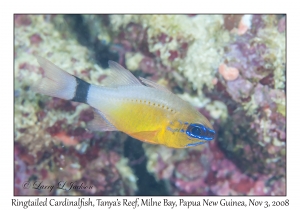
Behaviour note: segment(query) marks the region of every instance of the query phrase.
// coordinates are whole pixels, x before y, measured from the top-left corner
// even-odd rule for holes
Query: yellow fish
[[[94,120],[88,125],[88,129],[102,131],[121,131],[135,138],[148,143],[165,145],[174,148],[184,148],[199,145],[214,139],[215,133],[212,126],[207,119],[190,104],[177,96],[164,87],[144,78],[137,79],[127,70],[115,62],[111,61],[108,62],[111,70],[110,75],[104,81],[102,86],[92,85],[62,70],[49,61],[37,55],[38,62],[45,72],[45,76],[37,83],[33,85],[33,90],[40,93],[59,98],[88,104],[94,108]]]

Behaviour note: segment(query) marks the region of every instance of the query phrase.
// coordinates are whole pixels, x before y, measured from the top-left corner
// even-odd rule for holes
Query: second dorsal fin
[[[103,85],[110,87],[122,86],[127,85],[142,85],[140,81],[128,70],[123,67],[117,63],[113,61],[108,61],[109,66],[111,70],[110,73],[107,78],[103,81]]]

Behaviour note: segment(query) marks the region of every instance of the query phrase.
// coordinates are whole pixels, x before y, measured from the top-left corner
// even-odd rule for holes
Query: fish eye
[[[191,137],[193,138],[197,138],[203,140],[212,140],[214,139],[215,131],[204,126],[205,125],[199,124],[191,124],[187,127],[186,132],[186,134]]]
[[[194,127],[191,129],[191,133],[196,136],[201,135],[201,131],[199,127]]]

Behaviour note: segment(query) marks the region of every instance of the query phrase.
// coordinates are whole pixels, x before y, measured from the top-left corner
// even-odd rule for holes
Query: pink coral
[[[41,37],[38,33],[33,34],[30,38],[30,41],[31,45],[37,45],[37,46],[43,41]]]
[[[77,102],[73,102],[57,98],[51,98],[46,104],[46,108],[49,109],[56,109],[66,111],[75,111],[76,109]]]
[[[237,79],[239,75],[239,73],[238,69],[233,67],[229,67],[225,64],[221,64],[219,67],[219,72],[227,81],[231,81]]]
[[[281,18],[278,23],[278,30],[281,34],[282,33],[286,30],[286,17],[285,16]]]
[[[81,111],[79,115],[79,121],[89,122],[89,121],[93,120],[94,117],[92,109],[87,109],[82,111]]]
[[[190,159],[186,159],[178,163],[176,169],[175,177],[173,177],[175,186],[182,191],[186,193],[193,193],[195,192],[200,193],[204,193],[204,188],[205,184],[204,182],[205,178],[207,175],[207,171],[203,165],[199,163],[199,159],[197,158],[200,156],[195,156],[195,153]]]
[[[62,142],[64,143],[62,144],[69,146],[73,146],[78,144],[78,140],[75,138],[66,134],[66,133],[61,131],[53,135],[54,138]]]
[[[15,15],[14,16],[15,25],[18,27],[23,26],[27,26],[31,24],[31,17],[30,19],[29,15],[22,15],[20,14],[18,15],[19,14]]]
[[[82,153],[71,147],[67,150],[62,147],[52,147],[51,152],[35,158],[30,158],[26,152],[26,149],[16,143],[15,148],[15,195],[130,195],[134,194],[135,188],[121,176],[120,172],[116,165],[122,158],[119,154],[113,151],[106,151],[96,146],[87,149],[87,153]],[[59,182],[61,182],[60,187],[62,187],[64,182],[65,184],[64,188],[69,188],[72,182],[77,185],[92,186],[91,188],[85,189],[80,189],[62,190],[57,187]],[[39,190],[33,187],[35,182],[38,183],[42,183],[45,185],[55,185],[54,189],[50,191],[43,189]]]
[[[116,163],[120,160],[120,156],[113,152],[106,153],[101,151],[97,159],[93,160],[85,169],[82,181],[90,185],[94,186],[93,189],[89,190],[87,194],[106,195],[130,195],[134,193],[134,191],[127,187],[125,183],[123,183],[122,178],[118,171],[116,167]]]
[[[226,15],[222,16],[224,17],[224,25],[225,29],[229,30],[227,31],[231,31],[235,28],[237,28],[240,21],[242,17],[242,15]]]
[[[253,84],[247,80],[244,79],[240,77],[240,78],[237,79],[233,81],[227,82],[227,90],[228,92],[235,101],[241,102],[247,100],[249,100],[249,98],[252,92],[253,88]]]

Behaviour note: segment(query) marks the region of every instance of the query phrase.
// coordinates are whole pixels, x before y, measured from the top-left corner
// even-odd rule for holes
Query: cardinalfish
[[[49,61],[39,56],[36,56],[38,62],[45,72],[44,76],[38,83],[34,84],[33,89],[37,92],[47,95],[90,105],[94,110],[94,118],[88,125],[89,130],[104,131],[121,131],[136,139],[153,144],[159,144],[174,148],[183,148],[195,146],[203,144],[214,139],[215,133],[212,126],[207,119],[200,113],[189,103],[183,100],[164,87],[154,82],[144,78],[137,78],[132,75],[130,71],[124,68],[117,63],[112,61],[108,62],[111,71],[109,76],[103,82],[102,86],[93,85],[70,74],[64,71]]]

